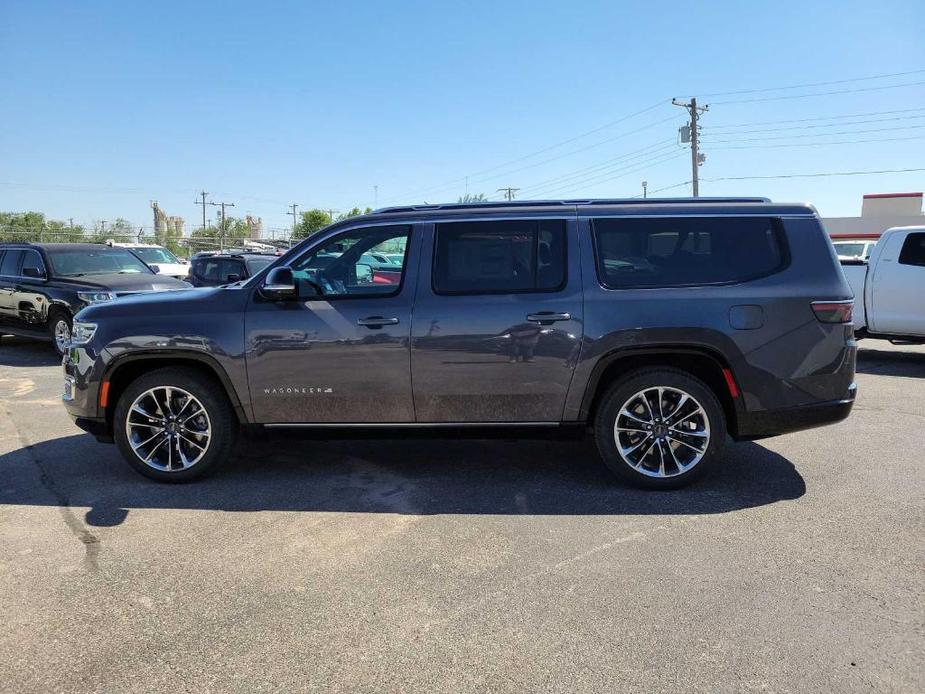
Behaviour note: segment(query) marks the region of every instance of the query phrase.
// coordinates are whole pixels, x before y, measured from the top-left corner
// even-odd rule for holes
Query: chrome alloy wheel
[[[125,424],[126,437],[136,457],[146,465],[156,470],[170,472],[188,469],[202,459],[209,447],[211,439],[211,422],[208,414],[199,400],[186,390],[170,386],[158,386],[144,392],[136,398],[129,409]]]
[[[71,330],[66,320],[62,318],[55,323],[53,333],[56,346],[60,354],[64,354],[68,350],[71,339]]]
[[[633,469],[650,477],[669,478],[687,472],[700,462],[708,450],[710,442],[710,422],[705,410],[695,398],[683,390],[669,387],[652,387],[638,392],[627,399],[619,411],[614,426],[614,436],[620,456]]]

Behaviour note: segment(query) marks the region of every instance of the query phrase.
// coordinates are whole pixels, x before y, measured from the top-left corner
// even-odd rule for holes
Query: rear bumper
[[[850,414],[855,400],[857,389],[856,384],[852,383],[845,397],[838,400],[820,402],[802,406],[740,414],[738,420],[737,440],[751,440],[779,435],[832,424],[844,420]]]

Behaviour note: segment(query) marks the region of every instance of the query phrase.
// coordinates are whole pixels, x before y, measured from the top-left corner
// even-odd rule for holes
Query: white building
[[[914,193],[893,193],[867,194],[863,196],[861,217],[829,217],[822,220],[828,233],[832,238],[849,239],[879,238],[882,232],[889,228],[899,226],[918,226],[925,225],[925,217],[922,210],[923,192]]]

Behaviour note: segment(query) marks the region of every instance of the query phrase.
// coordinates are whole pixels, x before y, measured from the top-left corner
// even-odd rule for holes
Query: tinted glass
[[[300,293],[306,296],[309,283],[325,297],[350,296],[391,296],[399,291],[403,276],[403,267],[376,262],[375,256],[388,253],[405,256],[410,229],[407,225],[356,229],[335,237],[310,251],[291,265],[296,283],[300,285]]]
[[[23,253],[21,250],[7,250],[0,261],[0,275],[9,276],[15,276],[19,274],[20,261],[22,257]]]
[[[127,250],[119,248],[110,248],[101,246],[101,248],[46,251],[50,261],[54,267],[55,274],[61,276],[76,276],[102,274],[130,274],[134,273],[151,274],[151,270],[140,260]]]
[[[900,254],[899,263],[907,265],[925,266],[925,233],[912,233],[907,236],[904,243]]]
[[[770,274],[782,266],[784,259],[783,242],[775,220],[764,218],[683,218],[614,219],[597,219],[592,221],[600,282],[607,288],[684,286],[742,281]]]
[[[24,254],[21,273],[28,267],[37,269],[44,272],[44,264],[39,253],[34,250],[27,250]]]
[[[268,265],[275,261],[276,257],[267,257],[265,258],[248,258],[245,262],[249,275],[255,275]]]
[[[244,274],[241,260],[218,257],[208,257],[196,261],[194,265],[195,269],[194,272],[197,277],[208,282],[219,284],[223,284],[229,282],[229,275],[238,275],[238,279],[242,279]]]
[[[565,282],[565,222],[561,220],[518,220],[512,221],[449,223],[437,225],[433,285],[436,293],[498,293],[558,290]]]

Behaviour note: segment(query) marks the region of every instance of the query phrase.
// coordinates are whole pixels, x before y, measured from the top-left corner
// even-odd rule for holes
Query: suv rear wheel
[[[194,370],[170,367],[150,372],[133,381],[119,398],[114,417],[114,435],[123,457],[139,473],[158,481],[177,482],[192,480],[211,472],[231,454],[236,431],[236,418],[225,394],[218,385]]]
[[[726,435],[726,424],[723,411],[714,393],[706,384],[686,372],[669,368],[658,368],[635,372],[614,383],[603,397],[595,419],[595,439],[604,463],[617,475],[635,485],[653,489],[672,489],[686,486],[706,473],[714,466],[724,444]]]

